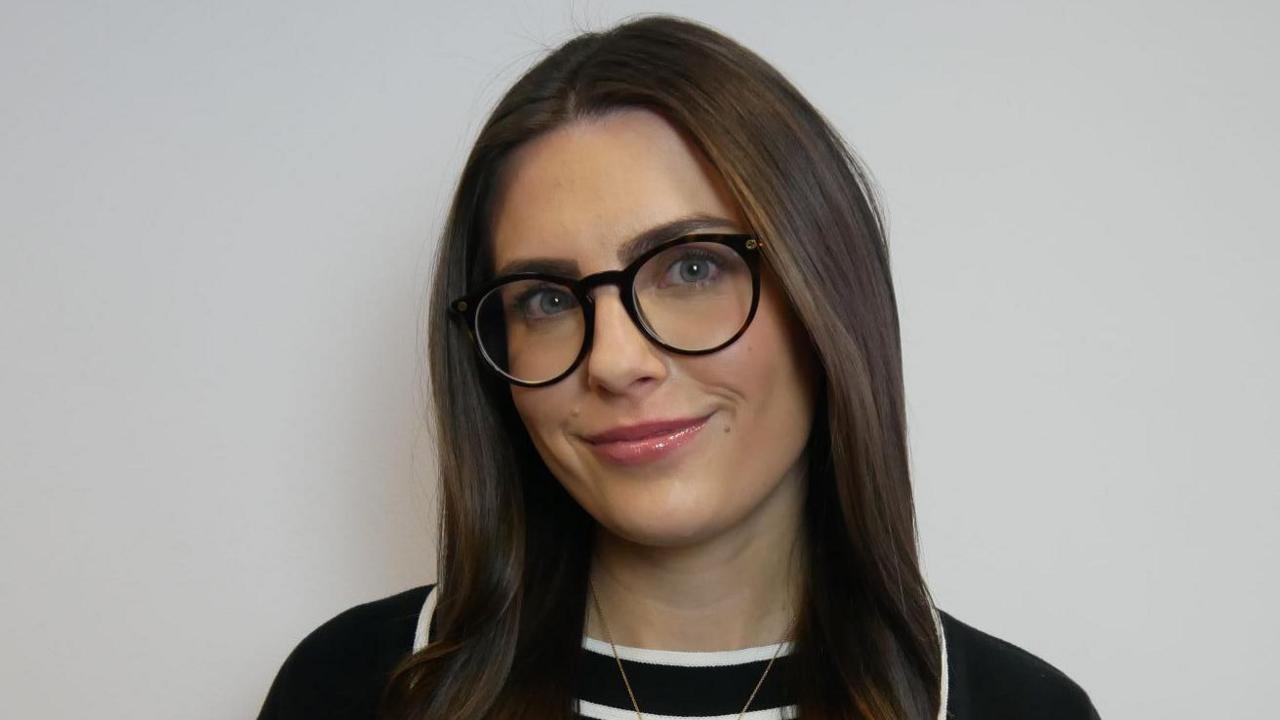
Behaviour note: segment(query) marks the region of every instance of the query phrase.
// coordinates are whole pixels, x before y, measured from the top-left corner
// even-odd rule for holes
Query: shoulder
[[[293,718],[330,718],[334,720],[371,717],[379,695],[390,671],[399,660],[412,652],[414,635],[420,611],[432,585],[425,585],[349,608],[320,625],[301,640],[286,658],[272,683],[259,715],[259,720],[289,720]]]
[[[986,633],[939,609],[947,646],[949,680],[948,717],[957,720],[972,718],[1036,718],[1040,720],[1098,720],[1099,715],[1086,691],[1064,672],[1038,656],[1005,640]]]

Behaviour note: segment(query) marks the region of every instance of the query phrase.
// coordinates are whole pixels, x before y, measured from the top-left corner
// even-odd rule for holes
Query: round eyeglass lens
[[[491,363],[504,374],[519,381],[535,383],[555,378],[569,368],[581,350],[585,333],[585,321],[583,311],[571,289],[559,283],[537,279],[512,281],[499,286],[483,296],[478,305],[476,326],[480,348]]]
[[[751,310],[754,288],[750,268],[742,256],[726,245],[710,242],[692,242],[674,246],[648,259],[638,272],[634,286],[634,297],[641,316],[652,333],[664,343],[679,350],[698,351],[716,348],[735,336],[743,327]]]

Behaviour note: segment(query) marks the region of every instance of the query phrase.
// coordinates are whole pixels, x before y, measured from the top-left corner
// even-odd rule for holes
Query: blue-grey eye
[[[718,259],[712,254],[700,249],[692,249],[670,265],[664,285],[692,285],[701,284],[716,277],[720,268]]]
[[[577,307],[576,300],[571,293],[564,289],[553,285],[545,285],[531,288],[520,295],[515,304],[522,316],[527,318],[536,320],[554,316]]]

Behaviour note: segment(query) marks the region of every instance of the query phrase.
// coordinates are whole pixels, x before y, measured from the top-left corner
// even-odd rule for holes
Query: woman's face
[[[577,502],[609,532],[642,545],[677,546],[705,540],[749,522],[784,522],[798,510],[804,478],[803,450],[811,428],[815,372],[807,342],[766,262],[762,262],[761,296],[754,320],[736,342],[714,353],[698,356],[672,354],[652,344],[630,320],[613,285],[595,289],[594,341],[590,353],[571,375],[548,387],[511,387],[514,404],[544,462]],[[696,214],[721,219],[698,232],[746,232],[743,217],[718,174],[692,144],[660,115],[644,109],[626,109],[605,118],[569,123],[518,148],[505,166],[493,216],[494,268],[527,258],[553,258],[576,262],[579,276],[622,267],[617,251],[624,241],[652,227]],[[636,462],[635,445],[608,448],[585,439],[616,428],[661,420],[705,418],[700,428],[660,447],[656,456]]]

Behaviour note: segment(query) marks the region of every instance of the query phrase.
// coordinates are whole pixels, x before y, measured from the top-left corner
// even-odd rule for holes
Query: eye
[[[576,297],[564,287],[550,284],[545,284],[526,289],[514,301],[514,308],[519,317],[528,320],[542,320],[556,316],[577,307]]]
[[[721,268],[720,261],[714,254],[698,248],[690,248],[681,253],[680,257],[670,264],[660,286],[665,287],[671,285],[701,285],[718,278]]]

